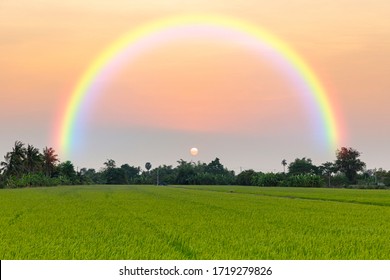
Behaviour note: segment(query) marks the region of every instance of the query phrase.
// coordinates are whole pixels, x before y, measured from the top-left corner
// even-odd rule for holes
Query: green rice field
[[[390,190],[371,190],[251,187],[233,186],[105,186],[70,186],[46,188],[6,189],[0,190],[0,259],[119,259],[145,260],[200,259],[205,260],[224,259],[245,260],[264,259],[275,260],[346,259],[350,260],[365,259],[390,259]]]

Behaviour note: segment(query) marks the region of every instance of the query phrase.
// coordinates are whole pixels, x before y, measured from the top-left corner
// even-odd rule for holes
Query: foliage
[[[26,149],[21,141],[16,141],[13,148],[12,147],[12,151],[7,153],[4,157],[5,161],[1,162],[1,169],[3,173],[7,176],[19,176],[25,172],[25,167]]]
[[[159,184],[175,184],[176,182],[177,173],[177,169],[170,165],[162,165],[164,166],[160,166],[152,171],[153,177],[157,178],[157,174],[159,178]]]
[[[261,172],[256,175],[253,181],[255,185],[260,186],[279,186],[283,185],[283,182],[286,177],[287,176],[283,173],[261,173]]]
[[[127,184],[131,183],[140,173],[140,167],[137,167],[131,166],[128,164],[124,164],[119,168],[122,170],[124,178],[124,182]]]
[[[8,188],[17,188],[30,187],[51,186],[57,186],[63,183],[60,178],[50,178],[46,176],[42,173],[27,173],[20,176],[22,177],[17,177],[13,175],[7,178],[5,185]]]
[[[331,177],[331,186],[336,187],[346,187],[350,184],[349,179],[344,175],[346,174],[338,173],[337,174]]]
[[[26,149],[24,142],[16,141],[11,151],[6,154],[1,164],[0,175],[0,188],[12,187],[56,185],[95,184],[132,184],[187,185],[230,185],[281,186],[321,187],[326,185],[330,187],[351,187],[351,182],[373,188],[382,188],[390,185],[390,173],[383,170],[367,170],[362,174],[357,173],[366,165],[356,158],[361,154],[353,149],[342,148],[337,151],[337,159],[335,163],[326,162],[319,166],[314,165],[309,157],[297,158],[288,165],[288,173],[266,173],[249,170],[244,171],[237,175],[222,164],[218,157],[208,163],[187,161],[180,159],[177,166],[163,165],[153,169],[150,161],[145,164],[146,171],[141,171],[140,167],[123,164],[118,168],[114,159],[109,159],[103,164],[104,168],[98,171],[93,169],[81,168],[80,172],[75,170],[73,163],[69,161],[59,163],[59,159],[53,148],[44,147],[42,154],[32,145],[28,144]],[[282,159],[283,170],[287,164],[287,160]]]
[[[182,159],[178,161],[178,165],[176,168],[176,177],[174,181],[175,184],[188,185],[194,184],[199,185],[203,185],[207,184],[212,185],[229,185],[235,183],[235,176],[233,171],[230,171],[223,166],[218,158],[207,164],[199,162],[197,163],[184,161]]]
[[[0,172],[0,189],[4,188],[5,186],[5,179],[4,174],[3,176]]]
[[[140,172],[140,168],[131,166],[127,164],[123,164],[120,168],[117,168],[114,160],[110,159],[104,163],[105,167],[100,174],[96,174],[95,170],[86,170],[84,176],[88,176],[89,179],[94,180],[98,180],[105,184],[126,184],[133,183]]]
[[[313,174],[305,174],[291,175],[287,175],[283,173],[258,173],[254,178],[254,185],[265,187],[275,186],[298,187],[322,187],[324,184],[323,178],[321,176]]]
[[[196,172],[195,174],[195,169],[192,162],[187,162],[181,159],[181,160],[178,161],[177,172],[177,176],[175,182],[178,184],[182,184],[187,185],[194,184],[194,179]]]
[[[322,177],[318,175],[312,174],[298,174],[300,175],[295,175],[288,177],[288,179],[284,182],[284,186],[297,187],[311,187],[316,188],[323,187],[324,185],[324,181]]]
[[[50,148],[46,147],[43,150],[43,156],[42,154],[43,160],[43,169],[47,177],[51,177],[53,172],[54,172],[56,165],[59,161],[58,156],[55,152],[53,148],[49,147]]]
[[[98,175],[95,170],[96,169],[89,168],[91,169],[83,168],[80,171],[79,177],[80,179],[80,184],[85,185],[90,185],[95,183],[93,182],[99,182],[100,184],[104,183],[103,180],[100,179],[100,172]]]
[[[117,168],[112,168],[107,170],[106,170],[105,174],[106,180],[106,184],[126,184],[127,182],[126,183],[125,173],[123,169]]]
[[[389,186],[390,186],[390,171],[387,171],[387,173],[381,173],[383,174],[380,178],[380,179],[384,185]]]
[[[218,158],[216,158],[208,164],[207,165],[205,168],[205,172],[207,173],[214,174],[222,174],[226,173],[226,171],[224,167],[220,162],[220,159]]]
[[[15,188],[33,186],[51,186],[60,184],[62,180],[58,180],[52,177],[53,170],[57,167],[56,164],[58,160],[57,156],[52,148],[45,148],[42,155],[38,149],[28,143],[27,148],[26,148],[24,143],[20,141],[16,141],[11,151],[4,156],[4,161],[1,162],[1,171],[2,173],[0,183],[1,187]]]
[[[309,158],[304,157],[301,159],[297,158],[293,161],[295,162],[291,162],[288,167],[289,173],[289,175],[293,175],[310,174],[317,174],[318,170],[318,168],[314,165],[313,164],[311,159]]]
[[[152,167],[152,164],[150,162],[146,162],[145,167],[148,172]]]
[[[105,169],[105,170],[112,169],[116,168],[116,164],[115,160],[111,159],[108,159],[105,163],[104,161]]]
[[[246,186],[255,185],[255,179],[257,174],[254,170],[250,169],[251,170],[245,170],[240,173],[236,176],[236,184],[238,185],[242,185]]]
[[[285,174],[285,168],[287,165],[287,160],[285,159],[283,159],[281,163],[283,167],[283,171]]]
[[[335,164],[337,167],[337,169],[345,174],[349,181],[349,183],[353,183],[352,184],[356,183],[357,174],[359,171],[363,171],[365,165],[366,164],[357,158],[360,156],[360,152],[352,148],[350,148],[342,147],[342,148],[336,151],[336,159]]]
[[[38,149],[33,146],[29,144],[28,144],[27,148],[25,151],[25,156],[24,165],[25,170],[29,173],[37,172],[41,171],[41,170],[43,166],[43,158]]]
[[[67,184],[73,185],[78,183],[76,171],[75,172],[74,166],[71,161],[66,161],[62,163],[60,163],[57,167],[57,177],[63,178],[61,179],[66,182],[67,182]]]
[[[334,163],[330,162],[326,162],[319,166],[318,168],[319,174],[323,175],[327,177],[327,182],[328,182],[327,186],[330,187],[331,185],[331,180],[332,174],[336,173],[337,172],[337,168]]]

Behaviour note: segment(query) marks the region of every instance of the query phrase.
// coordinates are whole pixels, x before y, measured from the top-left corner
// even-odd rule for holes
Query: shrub
[[[255,177],[254,175],[253,183],[258,186],[282,186],[285,179],[286,175],[282,173],[258,173]]]
[[[254,178],[255,178],[257,174],[254,170],[250,169],[251,170],[247,170],[243,171],[237,175],[236,180],[236,184],[238,185],[242,185],[249,186],[254,184]]]
[[[296,175],[288,177],[289,178],[285,181],[286,185],[286,186],[295,187],[323,187],[325,184],[323,179],[321,176],[312,174],[299,174],[301,175]]]
[[[24,174],[20,177],[12,176],[8,177],[5,183],[5,187],[10,188],[36,187],[43,186],[56,186],[60,184],[62,182],[57,178],[52,178],[48,177],[41,173],[27,173],[29,174]]]
[[[336,187],[346,187],[350,184],[348,178],[343,174],[337,174],[331,178],[331,186]]]

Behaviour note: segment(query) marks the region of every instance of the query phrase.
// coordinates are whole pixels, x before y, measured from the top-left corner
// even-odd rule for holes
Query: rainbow
[[[228,40],[243,44],[256,51],[262,52],[267,51],[267,55],[271,54],[271,60],[287,69],[286,73],[298,84],[302,87],[302,91],[312,99],[316,111],[321,121],[321,130],[329,146],[333,149],[338,143],[340,134],[336,122],[336,115],[326,91],[315,73],[298,53],[293,50],[289,45],[262,28],[239,19],[218,15],[198,15],[191,15],[175,16],[153,21],[129,32],[113,43],[98,56],[81,76],[70,95],[69,101],[65,102],[66,106],[56,138],[62,154],[68,154],[76,138],[76,127],[81,118],[81,113],[89,96],[96,95],[100,83],[107,78],[120,63],[123,56],[137,56],[145,49],[158,47],[161,42],[176,40],[186,36],[190,36],[194,30],[200,30],[208,34],[221,36]]]

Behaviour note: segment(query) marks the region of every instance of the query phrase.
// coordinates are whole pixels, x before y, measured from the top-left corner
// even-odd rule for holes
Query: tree
[[[146,162],[145,167],[148,172],[149,172],[152,167],[152,164],[150,162]]]
[[[111,159],[108,159],[104,164],[106,167],[103,172],[103,178],[106,184],[127,184],[128,182],[127,178],[126,177],[125,168],[117,168],[116,165],[115,161]]]
[[[105,162],[104,163],[105,167],[106,165],[106,170],[109,169],[111,169],[116,168],[116,164],[115,160],[111,159],[109,159]]]
[[[249,186],[254,185],[254,178],[255,178],[257,174],[254,170],[250,169],[251,170],[245,170],[238,174],[236,178],[236,184],[238,185],[242,185]]]
[[[220,159],[218,157],[216,158],[208,164],[206,168],[206,172],[214,174],[223,174],[225,170],[223,165],[220,163]]]
[[[1,173],[0,171],[0,190],[2,187],[3,189],[5,185],[4,178],[4,177]]]
[[[106,180],[106,184],[127,184],[127,182],[125,176],[125,172],[123,169],[119,168],[109,168],[111,169],[107,169],[105,173]]]
[[[177,161],[179,165],[176,168],[177,172],[176,183],[179,184],[183,184],[187,185],[190,184],[194,184],[195,177],[196,173],[195,171],[194,164],[191,162],[187,162],[182,159],[178,161]]]
[[[24,163],[26,156],[26,149],[21,141],[16,141],[12,150],[12,151],[7,153],[4,157],[5,161],[1,162],[1,169],[6,176],[12,176],[10,175],[18,176],[22,175],[24,173],[25,169]]]
[[[137,167],[131,166],[128,164],[124,164],[122,165],[121,165],[120,169],[123,170],[125,179],[125,181],[127,184],[131,182],[138,176],[139,176],[140,171],[140,167]]]
[[[366,164],[359,159],[357,158],[362,154],[356,150],[352,148],[350,148],[342,147],[342,148],[336,151],[336,158],[335,164],[337,168],[337,170],[343,172],[348,179],[351,184],[356,184],[357,173],[360,171],[363,171]]]
[[[286,158],[285,160],[284,158],[281,163],[283,165],[283,169],[284,171],[283,172],[285,173],[285,168],[287,164]]]
[[[81,168],[79,174],[78,173],[79,177],[80,184],[91,184],[95,183],[95,179],[96,173],[95,169],[90,168],[90,169],[85,168]]]
[[[282,173],[264,173],[260,172],[258,173],[257,173],[253,180],[254,184],[258,186],[281,186],[284,181],[286,177],[286,174]]]
[[[43,158],[42,154],[40,154],[39,150],[33,146],[29,144],[28,145],[26,150],[25,163],[26,172],[31,173],[39,171],[42,168]]]
[[[290,163],[288,168],[289,170],[289,175],[293,175],[310,174],[316,174],[318,171],[318,167],[312,164],[312,160],[309,158],[303,157],[302,159],[296,158],[295,161]]]
[[[177,169],[174,169],[171,165],[167,166],[168,165],[162,165],[164,166],[159,166],[152,171],[152,176],[153,178],[158,176],[158,183],[161,184],[173,184],[176,182],[177,174]]]
[[[326,175],[328,179],[328,187],[330,187],[330,181],[332,173],[334,173],[338,170],[337,169],[334,163],[330,162],[324,162],[319,168],[320,171],[322,175]]]
[[[6,174],[9,173],[10,167],[10,152],[8,152],[4,157],[4,162],[3,160],[0,164],[0,168],[1,166],[0,171],[1,171],[0,174],[3,173],[4,175],[8,175]]]
[[[73,165],[69,160],[58,165],[58,171],[61,177],[62,175],[65,183],[74,184],[76,183],[76,175],[77,175]]]
[[[390,171],[387,171],[381,168],[380,168],[376,171],[376,175],[378,184],[382,184],[388,186],[390,186]]]
[[[52,148],[45,147],[43,150],[43,167],[45,174],[47,177],[51,177],[53,173],[57,163],[59,162],[58,155],[56,154],[54,149]]]

